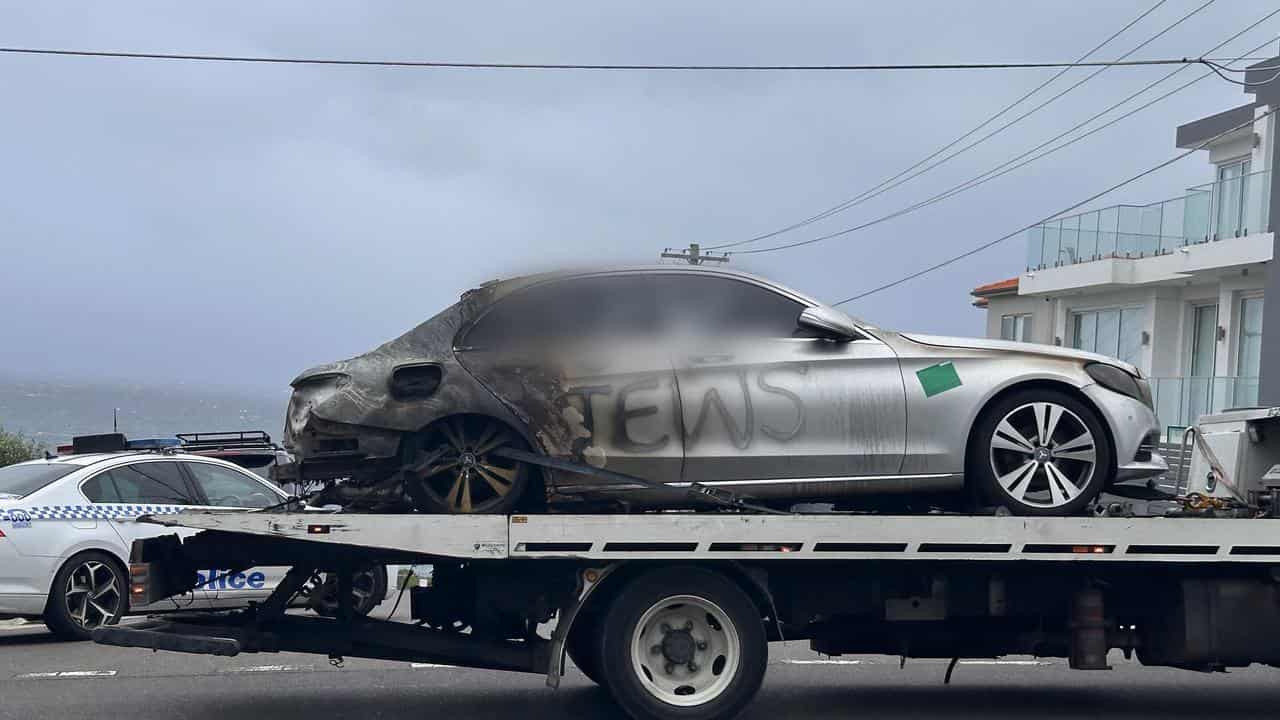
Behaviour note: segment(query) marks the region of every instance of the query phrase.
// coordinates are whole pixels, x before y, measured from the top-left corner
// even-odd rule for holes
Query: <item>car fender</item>
[[[1025,356],[1004,357],[989,352],[960,350],[948,357],[940,357],[935,354],[900,358],[907,399],[908,442],[902,472],[906,474],[929,473],[963,473],[970,432],[979,415],[997,395],[1017,385],[1039,381],[1055,382],[1077,389],[1093,383],[1075,361],[1043,358],[1028,363]],[[940,390],[927,384],[921,374],[948,364],[954,369],[955,384]]]

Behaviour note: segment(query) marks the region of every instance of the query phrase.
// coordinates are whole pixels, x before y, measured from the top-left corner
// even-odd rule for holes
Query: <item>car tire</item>
[[[429,426],[418,437],[418,450],[405,469],[405,488],[417,511],[435,514],[506,514],[519,509],[530,488],[533,471],[527,464],[488,454],[499,447],[527,448],[520,435],[497,419],[478,415],[462,415],[443,419]]]
[[[1015,515],[1045,516],[1078,514],[1093,502],[1109,483],[1116,470],[1108,431],[1095,409],[1068,393],[1051,389],[1033,388],[1014,392],[1000,399],[984,411],[972,434],[967,456],[966,474],[971,487],[985,502],[1006,508]]]
[[[50,631],[57,637],[68,640],[90,640],[92,630],[102,626],[116,624],[128,611],[128,577],[116,559],[103,552],[89,551],[74,556],[65,563],[55,575],[43,619]]]
[[[624,711],[635,720],[681,719],[686,720],[720,720],[737,716],[756,694],[763,680],[768,658],[767,639],[758,607],[740,587],[721,574],[703,568],[679,567],[655,570],[639,576],[620,589],[606,613],[601,628],[601,671],[607,688]]]
[[[378,565],[355,571],[353,579],[353,611],[356,617],[366,617],[386,599],[388,586],[386,566]],[[323,574],[319,583],[309,584],[306,590],[308,596],[307,605],[312,611],[324,617],[337,617],[339,612],[338,593],[338,576],[333,572]]]
[[[599,686],[604,686],[601,664],[600,636],[599,618],[593,614],[581,614],[574,621],[565,645],[566,653],[575,666],[590,680]]]

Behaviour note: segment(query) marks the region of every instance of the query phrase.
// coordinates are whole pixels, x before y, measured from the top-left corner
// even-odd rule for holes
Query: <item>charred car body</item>
[[[717,486],[782,506],[802,500],[849,501],[853,495],[970,490],[988,502],[1025,514],[1078,513],[1110,483],[1160,474],[1166,466],[1153,447],[1159,435],[1148,386],[1136,368],[1105,356],[1032,344],[916,335],[878,329],[798,293],[752,275],[697,267],[660,267],[548,274],[486,284],[418,327],[362,356],[305,371],[295,379],[284,434],[303,481],[327,483],[326,500],[354,507],[442,512],[503,512],[574,500],[665,507],[682,504],[683,494],[661,492],[661,486]],[[494,453],[510,447],[636,478],[637,484],[606,482],[588,473],[554,471]]]

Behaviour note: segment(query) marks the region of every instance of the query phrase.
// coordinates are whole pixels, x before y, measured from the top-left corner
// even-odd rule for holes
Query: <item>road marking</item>
[[[117,671],[113,670],[78,670],[76,671],[38,672],[20,674],[15,677],[19,679],[59,679],[66,678],[70,679],[91,678],[112,677],[116,676]]]
[[[297,672],[308,671],[314,670],[314,666],[274,665],[264,665],[262,666],[254,666],[231,668],[221,671],[227,674],[247,673]]]
[[[857,660],[823,659],[808,660],[794,659],[781,659],[781,664],[804,665],[897,665],[900,661],[892,660]],[[974,660],[960,660],[958,665],[991,666],[1048,666],[1054,663],[1044,660],[1000,660],[976,659]],[[931,659],[909,659],[907,664],[938,664],[949,663],[949,660]]]
[[[863,665],[880,664],[875,661],[863,660],[810,660],[788,659],[783,659],[781,662],[785,664],[804,665]]]
[[[444,668],[452,668],[456,666],[452,666],[443,664],[423,663],[413,663],[409,666],[413,669],[421,669]]]

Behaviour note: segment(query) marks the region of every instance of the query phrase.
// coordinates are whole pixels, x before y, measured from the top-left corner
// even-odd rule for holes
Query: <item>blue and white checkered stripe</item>
[[[190,508],[178,505],[88,504],[83,505],[58,505],[36,506],[18,509],[0,510],[0,521],[9,520],[33,521],[48,520],[106,520],[134,518],[143,515],[173,514]]]

